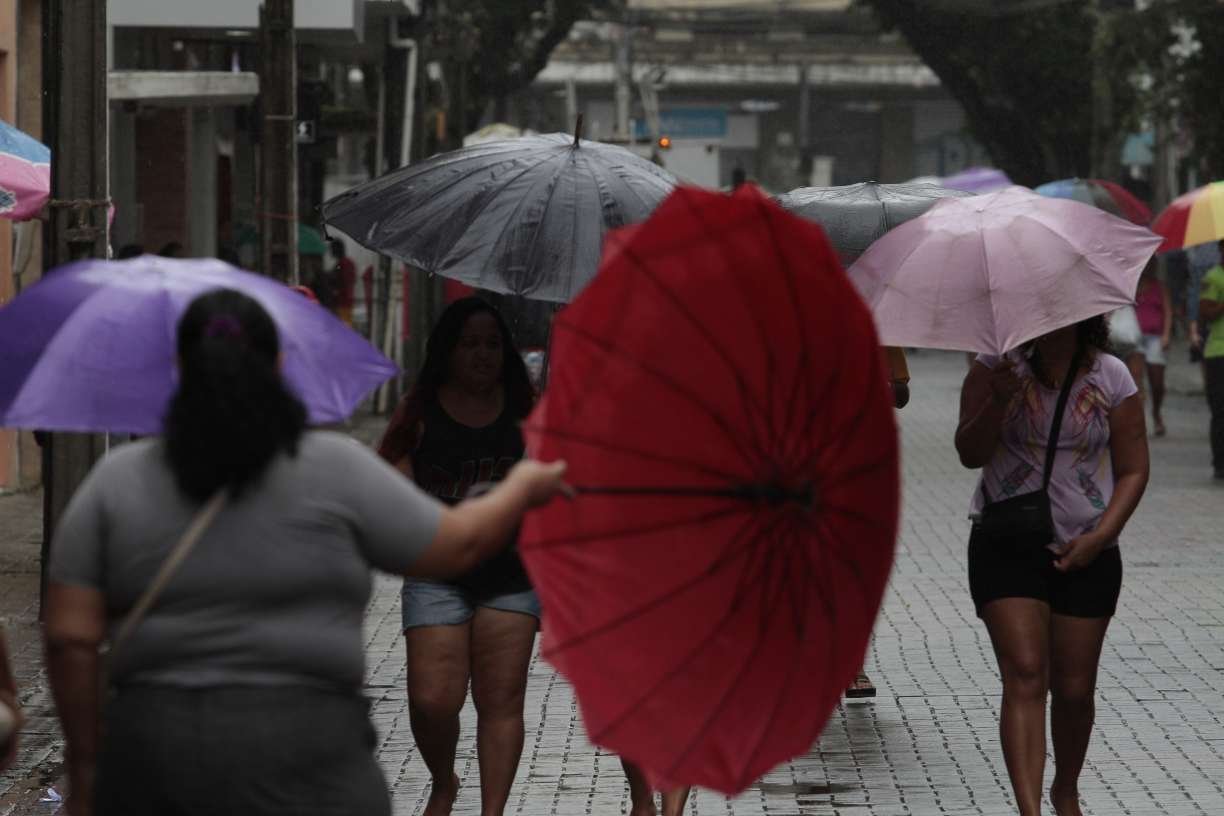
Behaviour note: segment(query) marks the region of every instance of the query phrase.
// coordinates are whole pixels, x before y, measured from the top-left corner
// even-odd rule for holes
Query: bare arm
[[[1224,302],[1205,299],[1201,299],[1199,305],[1199,317],[1200,321],[1207,322],[1213,321],[1224,315]]]
[[[1081,568],[1091,563],[1105,546],[1117,539],[1137,507],[1145,491],[1149,476],[1149,455],[1142,394],[1135,394],[1125,400],[1109,413],[1110,447],[1115,484],[1111,499],[1095,530],[1068,543],[1055,563],[1057,569],[1067,571]]]
[[[93,783],[99,745],[99,679],[100,663],[98,649],[105,636],[106,627],[104,595],[100,590],[54,582],[48,586],[46,620],[44,635],[50,684],[65,735],[71,794],[70,813],[88,813],[93,794]]]
[[[1167,348],[1170,344],[1173,324],[1173,307],[1171,294],[1167,285],[1163,281],[1160,284],[1162,294],[1163,312],[1163,331],[1161,340],[1163,348]]]
[[[955,445],[963,465],[968,468],[981,468],[989,461],[997,447],[1008,405],[1019,385],[1010,362],[1004,362],[993,370],[980,363],[974,363],[966,377],[962,389],[959,422],[955,437]]]
[[[566,491],[562,481],[565,470],[564,463],[543,464],[525,459],[517,465],[504,480],[488,493],[478,498],[468,500],[444,511],[437,533],[429,547],[412,565],[408,572],[412,576],[428,578],[450,578],[463,574],[507,546],[527,509],[548,503],[558,492]]]

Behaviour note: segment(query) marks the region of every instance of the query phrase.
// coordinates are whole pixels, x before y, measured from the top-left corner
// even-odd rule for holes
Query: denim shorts
[[[401,593],[403,629],[431,626],[461,625],[471,620],[478,607],[529,615],[539,620],[541,613],[541,607],[536,593],[531,589],[508,592],[501,594],[477,595],[468,590],[454,584],[416,579],[405,579]]]

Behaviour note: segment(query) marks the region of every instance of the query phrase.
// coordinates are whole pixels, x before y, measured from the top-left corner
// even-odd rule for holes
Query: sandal
[[[875,697],[877,692],[876,688],[864,672],[859,672],[852,684],[845,690],[845,698],[868,698]]]

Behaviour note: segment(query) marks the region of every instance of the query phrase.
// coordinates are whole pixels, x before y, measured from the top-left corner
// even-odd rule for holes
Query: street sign
[[[316,140],[316,122],[313,120],[300,120],[296,122],[295,139],[298,144],[313,144]]]

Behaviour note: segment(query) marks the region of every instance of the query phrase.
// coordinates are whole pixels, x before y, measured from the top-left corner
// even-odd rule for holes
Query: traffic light
[[[666,150],[671,148],[672,144],[671,138],[665,135],[659,137],[657,141],[657,145],[659,149]]]

